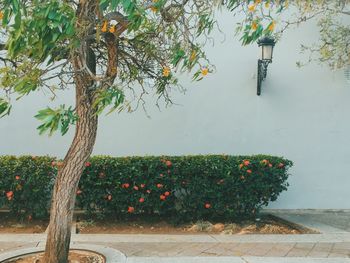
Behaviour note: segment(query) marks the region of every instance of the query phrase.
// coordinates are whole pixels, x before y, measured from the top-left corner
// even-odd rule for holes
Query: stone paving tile
[[[340,243],[335,243],[334,245],[334,249],[345,249],[350,250],[350,242],[342,242]]]
[[[127,256],[130,256],[142,250],[143,248],[137,243],[115,243],[97,242],[92,242],[97,245],[107,246],[116,249],[120,251]],[[83,244],[91,244],[91,242],[78,242],[76,243]]]
[[[316,243],[315,245],[307,256],[307,257],[318,258],[327,258],[330,253],[334,245],[334,243]]]
[[[350,257],[350,243],[348,242],[345,242],[341,243],[335,243],[330,252],[330,255],[335,255],[333,254],[340,255],[344,255],[341,257]]]
[[[136,256],[147,256],[147,252],[150,252],[150,250],[152,254],[157,256],[160,257],[170,257],[177,256],[187,249],[188,248],[188,244],[170,243],[157,243],[152,246],[149,246],[147,250],[148,251],[139,252],[138,252],[133,255]]]
[[[336,254],[343,254],[349,256],[350,256],[350,250],[348,249],[337,249],[333,248],[331,251],[331,253]]]
[[[0,253],[7,252],[14,250],[31,247],[33,247],[37,246],[38,243],[36,242],[9,242],[0,242]]]
[[[255,247],[252,250],[248,251],[246,255],[253,256],[265,256],[269,251],[273,249],[274,245],[275,244],[269,243],[257,243]]]
[[[98,245],[102,245],[114,248],[119,250],[127,256],[146,257],[182,257],[186,256],[197,257],[195,256],[204,257],[212,256],[215,257],[235,256],[276,257],[298,257],[319,258],[336,258],[334,257],[345,258],[350,257],[350,249],[348,248],[349,244],[335,243],[310,243],[306,242],[302,243],[263,243],[259,242],[243,243],[238,242],[226,243],[188,243],[166,242],[157,242],[153,243],[147,242],[97,242],[93,242]],[[22,244],[13,244],[12,247],[17,247]],[[90,242],[83,242],[86,243],[92,243]]]
[[[237,254],[231,250],[233,249],[239,245],[239,243],[237,242],[235,243],[220,243],[209,249],[200,254],[200,256],[207,256],[211,255],[216,256],[234,256]]]
[[[286,256],[287,257],[305,257],[309,254],[316,244],[314,243],[296,243],[296,245],[290,250]]]
[[[187,244],[186,248],[182,251],[177,254],[176,256],[200,256],[203,252],[212,248],[218,244],[214,243],[193,243],[191,244]]]
[[[345,254],[331,253],[326,257],[329,258],[349,258],[349,256]]]
[[[293,248],[296,244],[297,243],[277,243],[276,245],[275,243],[271,250],[270,250],[264,255],[267,257],[285,257]]]

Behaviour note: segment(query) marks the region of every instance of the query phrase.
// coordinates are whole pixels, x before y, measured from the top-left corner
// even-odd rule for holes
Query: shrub
[[[47,215],[47,209],[49,205],[51,189],[53,184],[55,170],[51,165],[52,158],[48,157],[22,156],[23,157],[7,156],[0,156],[0,208],[9,208],[14,213],[34,216],[39,217],[43,217]]]
[[[178,221],[183,221],[203,219],[235,219],[254,216],[260,208],[277,199],[278,195],[287,188],[288,168],[292,165],[291,161],[278,157],[261,155],[245,156],[208,155],[209,156],[151,157],[114,157],[100,156],[92,157],[87,163],[77,191],[77,206],[85,210],[88,214],[97,213],[102,216],[110,215],[124,217],[131,215],[148,215],[155,214],[172,218]],[[6,205],[14,212],[24,211],[34,215],[44,215],[48,206],[54,175],[59,168],[50,166],[54,158],[44,157],[37,158],[27,157],[0,157],[0,206]],[[16,179],[17,174],[21,176],[21,189],[17,189],[18,183]],[[6,195],[11,191],[15,192],[11,198]]]

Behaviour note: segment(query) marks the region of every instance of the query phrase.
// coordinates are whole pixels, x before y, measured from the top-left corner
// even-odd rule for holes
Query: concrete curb
[[[125,263],[126,261],[126,257],[124,254],[117,250],[110,248],[106,246],[91,245],[87,244],[72,244],[71,249],[81,250],[85,250],[89,251],[96,252],[102,255],[106,258],[106,263]],[[44,247],[34,247],[32,248],[26,248],[4,253],[0,255],[0,263],[10,259],[15,258],[19,256],[24,255],[35,253],[42,252],[44,251]]]

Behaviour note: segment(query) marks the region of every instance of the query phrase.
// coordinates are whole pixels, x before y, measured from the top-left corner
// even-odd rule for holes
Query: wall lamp
[[[266,36],[258,40],[258,46],[262,48],[262,54],[261,59],[258,59],[258,65],[257,86],[257,94],[259,97],[261,93],[261,89],[262,81],[265,80],[267,74],[267,70],[268,64],[272,62],[273,49],[276,42],[273,38],[269,36]]]

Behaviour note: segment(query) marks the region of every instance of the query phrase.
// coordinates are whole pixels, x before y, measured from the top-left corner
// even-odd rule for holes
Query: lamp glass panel
[[[262,59],[265,60],[272,60],[273,48],[273,46],[271,45],[263,45],[262,48]]]

